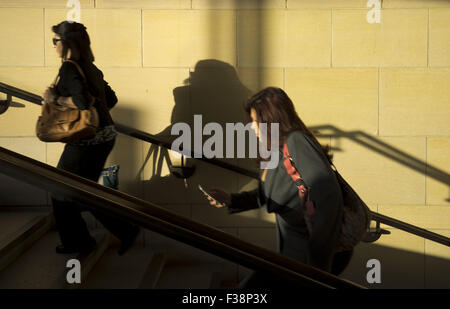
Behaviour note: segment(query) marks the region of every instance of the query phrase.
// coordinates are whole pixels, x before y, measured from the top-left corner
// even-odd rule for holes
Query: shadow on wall
[[[255,184],[251,179],[197,160],[189,159],[187,165],[196,164],[196,173],[187,180],[187,188],[184,181],[168,173],[167,162],[171,161],[179,165],[167,149],[147,144],[143,150],[142,143],[126,137],[120,137],[116,146],[128,150],[114,157],[121,165],[120,175],[129,174],[126,178],[130,180],[129,184],[120,183],[121,189],[130,193],[134,190],[138,196],[162,206],[179,214],[213,226],[234,228],[245,227],[273,227],[273,222],[268,222],[266,215],[262,215],[263,210],[258,210],[256,216],[242,216],[238,215],[228,216],[225,210],[210,207],[198,189],[196,184],[201,184],[207,187],[217,186],[233,192]],[[190,125],[193,131],[193,115],[202,115],[203,126],[209,122],[218,122],[224,129],[225,123],[247,122],[243,110],[243,103],[252,93],[240,81],[235,69],[229,64],[215,60],[203,60],[198,62],[194,70],[186,80],[185,85],[173,89],[175,105],[172,111],[171,124],[156,136],[170,140],[177,138],[171,136],[172,125],[179,122],[184,122]],[[341,276],[371,288],[438,287],[450,288],[448,276],[449,260],[374,244],[361,243],[358,247],[350,265]],[[332,137],[338,141],[333,151],[341,151],[339,141],[343,138],[352,140],[378,153],[419,172],[427,171],[427,176],[450,185],[448,174],[397,149],[361,132],[345,132],[331,126],[316,126],[311,129],[320,131],[322,137]],[[377,259],[381,262],[382,281],[380,285],[367,283],[366,276],[368,269],[365,265],[369,259]],[[128,124],[133,124],[134,112],[117,108],[114,112]],[[249,168],[257,166],[250,160],[223,159],[228,162]],[[138,157],[144,153],[144,164],[128,159]],[[332,130],[331,134],[323,134]]]
[[[391,247],[379,245],[375,243],[360,243],[355,249],[354,254],[349,265],[346,269],[339,277],[352,281],[371,289],[378,288],[416,288],[420,289],[427,288],[450,288],[450,260],[443,258],[410,251],[402,250]],[[370,277],[375,278],[373,265],[367,266],[367,261],[374,259],[379,260],[379,277],[382,283],[368,283],[367,278],[368,272]],[[434,244],[438,246],[446,247],[444,245]],[[390,237],[388,235],[381,237]]]
[[[441,169],[426,162],[420,160],[395,147],[384,142],[362,131],[343,131],[336,127],[331,125],[321,125],[319,126],[310,126],[311,130],[315,132],[320,132],[320,137],[329,137],[336,141],[335,145],[331,149],[333,153],[342,152],[341,144],[343,140],[350,140],[370,150],[394,161],[415,171],[423,174],[427,177],[435,180],[447,186],[449,191],[449,196],[441,202],[450,202],[450,174]]]
[[[143,198],[142,185],[140,177],[142,176],[138,173],[140,161],[135,159],[142,157],[142,142],[136,139],[119,134],[116,139],[115,145],[104,167],[115,165],[121,166],[118,172],[119,178],[119,187],[120,191],[125,192],[136,197]],[[124,108],[117,104],[117,106],[112,109],[111,113],[115,121],[121,123],[126,123],[132,126],[133,123],[135,123],[137,118],[136,111]]]
[[[225,123],[247,123],[243,107],[244,103],[252,93],[241,82],[234,67],[227,63],[212,59],[198,61],[194,70],[184,82],[184,86],[177,87],[173,91],[175,105],[172,111],[171,124],[162,131],[155,135],[169,141],[173,141],[178,136],[172,136],[171,131],[173,124],[182,122],[188,124],[191,129],[191,144],[190,149],[194,149],[194,130],[199,129],[202,133],[205,123],[217,122],[223,129],[225,140]],[[196,170],[193,176],[187,179],[186,183],[181,179],[163,171],[169,162],[180,166],[181,160],[174,153],[164,148],[152,145],[145,156],[141,172],[151,170],[150,175],[145,172],[144,189],[146,200],[160,204],[204,203],[205,199],[197,188],[197,183],[206,186],[219,186],[234,192],[238,190],[238,176],[233,173],[193,159],[187,159],[186,165],[196,165]],[[250,167],[256,163],[251,159],[242,159],[224,158],[223,161],[233,164]],[[194,125],[194,115],[202,115],[202,122],[201,127]],[[202,145],[210,137],[205,135],[202,139]],[[225,143],[222,146],[224,156],[227,149]],[[236,149],[236,140],[233,147]],[[242,179],[240,184],[244,184]]]

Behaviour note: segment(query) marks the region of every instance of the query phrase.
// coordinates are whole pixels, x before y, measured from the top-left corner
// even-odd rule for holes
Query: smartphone
[[[200,191],[201,191],[206,195],[217,202],[219,202],[207,192],[203,189],[201,185],[199,183],[198,187]]]

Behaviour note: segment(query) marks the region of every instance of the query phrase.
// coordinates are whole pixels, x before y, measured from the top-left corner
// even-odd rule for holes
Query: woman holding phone
[[[282,89],[270,87],[257,93],[246,102],[245,110],[252,122],[252,127],[261,142],[270,145],[270,123],[279,123],[279,162],[276,168],[263,170],[260,174],[260,181],[257,189],[251,191],[231,194],[219,188],[214,188],[208,191],[209,197],[205,195],[212,205],[216,207],[227,207],[230,214],[236,213],[265,206],[268,212],[276,214],[276,224],[278,235],[278,251],[282,254],[325,271],[336,274],[341,273],[348,263],[352,255],[352,251],[335,254],[336,243],[341,226],[343,210],[343,201],[339,184],[329,164],[332,158],[327,147],[322,147],[313,134],[306,126],[298,115],[292,102],[288,96]],[[282,149],[285,142],[296,168],[302,177],[309,191],[309,195],[315,206],[315,211],[310,221],[312,229],[308,228],[305,218],[302,214],[303,202],[299,196],[298,189],[284,166]],[[260,273],[254,273],[240,285],[247,287],[259,287],[278,286],[283,283]],[[267,139],[262,136],[259,128],[261,123],[267,123]]]

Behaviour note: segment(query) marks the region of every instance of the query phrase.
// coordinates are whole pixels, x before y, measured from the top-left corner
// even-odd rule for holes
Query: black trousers
[[[79,146],[67,144],[65,147],[57,167],[64,170],[88,179],[97,182],[99,178],[107,158],[114,145],[115,139],[109,142],[91,146]],[[52,202],[56,226],[58,230],[61,241],[64,246],[71,247],[82,247],[91,243],[93,240],[81,215],[81,211],[85,209],[79,204],[60,197],[52,196]],[[102,223],[105,228],[118,238],[122,240],[126,238],[133,233],[133,225],[123,219],[94,210],[90,210],[96,219]]]

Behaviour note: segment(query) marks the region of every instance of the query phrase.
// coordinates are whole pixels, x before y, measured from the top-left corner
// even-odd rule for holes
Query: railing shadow
[[[342,139],[350,140],[372,151],[392,160],[417,172],[422,173],[429,177],[446,185],[449,187],[449,196],[445,201],[450,203],[450,175],[443,170],[431,165],[427,162],[424,162],[412,156],[397,148],[382,141],[381,140],[362,131],[344,131],[332,125],[320,125],[318,126],[311,126],[312,131],[320,132],[320,137],[329,137],[336,141],[336,145],[332,146],[332,151],[336,152],[343,151],[340,146]]]

